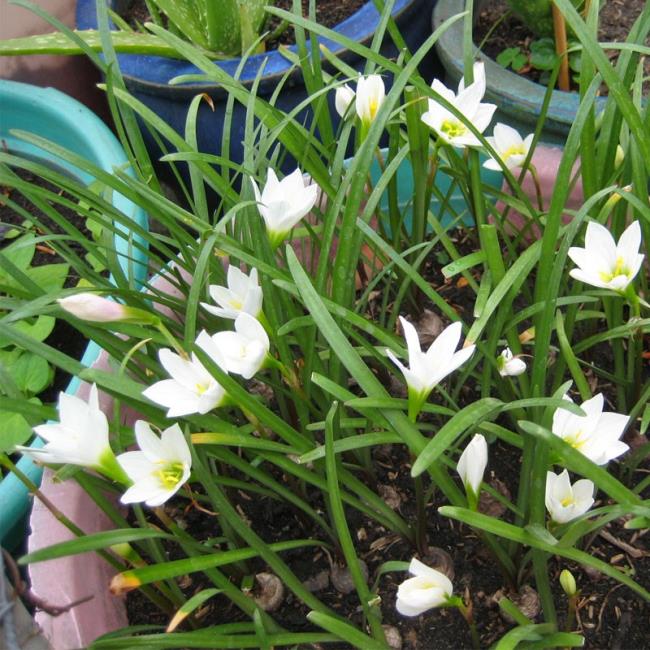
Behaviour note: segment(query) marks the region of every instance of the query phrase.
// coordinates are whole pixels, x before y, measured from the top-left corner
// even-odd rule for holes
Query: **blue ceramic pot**
[[[128,161],[122,147],[107,126],[85,106],[68,96],[52,88],[43,88],[13,81],[0,80],[0,139],[9,151],[38,161],[65,172],[88,184],[93,180],[87,172],[15,136],[12,130],[23,130],[47,139],[79,155],[106,171],[126,165]],[[15,548],[25,535],[25,517],[29,508],[28,491],[14,475],[9,475],[0,482],[0,545],[9,549]],[[130,245],[125,226],[121,223],[113,241],[125,276],[135,275],[135,281],[142,282],[147,270],[145,252]],[[112,204],[143,229],[148,227],[146,214],[137,206],[119,194],[113,193]],[[26,457],[22,457],[17,467],[34,482],[39,484],[42,470]],[[81,361],[85,366],[90,366],[100,354],[99,346],[90,342]],[[76,392],[80,381],[74,377],[67,390],[68,394]],[[42,441],[36,440],[33,445],[41,447]]]
[[[506,69],[476,50],[476,58],[485,62],[487,83],[486,100],[498,105],[494,121],[504,122],[526,134],[534,131],[540,116],[546,90],[545,86],[536,83]],[[552,96],[541,137],[544,142],[563,145],[574,121],[580,101],[579,94],[554,90]],[[463,75],[463,23],[459,20],[449,28],[436,43],[435,47],[446,74],[447,83],[455,86]],[[437,28],[446,20],[462,10],[458,0],[438,0],[433,12],[433,29]],[[597,110],[602,110],[607,98],[597,98]],[[474,10],[477,15],[484,0],[476,0]]]
[[[120,68],[130,92],[163,119],[180,134],[184,133],[187,112],[191,98],[200,93],[209,93],[215,105],[214,113],[204,102],[200,107],[197,125],[198,150],[206,153],[220,154],[224,119],[224,107],[227,94],[219,85],[193,84],[169,86],[169,80],[180,75],[197,74],[201,71],[185,61],[155,56],[119,55]],[[402,35],[412,51],[416,50],[431,33],[428,17],[437,0],[396,0],[392,13]],[[263,98],[269,98],[292,65],[278,50],[272,50],[263,54],[252,56],[247,60],[239,77],[242,83],[249,85],[255,80],[261,67],[265,67],[256,93]],[[350,39],[366,44],[371,40],[379,24],[379,14],[372,1],[368,2],[355,13],[336,27],[334,31]],[[289,112],[307,96],[300,73],[296,70],[284,85],[276,102],[278,109]],[[246,108],[235,101],[230,136],[230,160],[239,164],[243,158],[243,143]],[[77,28],[82,29],[97,28],[95,0],[77,0]],[[321,38],[321,43],[357,70],[361,70],[365,61],[336,42]],[[435,55],[432,50],[422,63],[420,70],[426,80],[440,72]],[[241,59],[218,61],[219,66],[229,75],[234,76]],[[391,56],[397,52],[387,36],[388,45],[382,49],[382,55]],[[157,150],[150,141],[152,153],[157,156]],[[297,52],[293,45],[289,51]]]

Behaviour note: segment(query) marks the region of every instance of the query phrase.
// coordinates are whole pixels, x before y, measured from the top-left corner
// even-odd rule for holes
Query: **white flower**
[[[554,412],[552,428],[552,432],[579,451],[597,465],[602,465],[626,452],[629,446],[619,440],[628,423],[629,417],[621,414],[611,412],[603,413],[604,400],[603,393],[599,394],[581,404],[581,409],[587,414],[583,416],[576,415],[565,409],[559,408]],[[563,398],[572,401],[566,394]]]
[[[227,319],[236,319],[240,312],[245,312],[257,318],[262,308],[263,294],[258,282],[257,269],[252,268],[249,276],[233,265],[229,265],[227,273],[227,287],[216,285],[209,285],[210,297],[221,307],[217,307],[204,303],[200,303],[206,310],[215,315]]]
[[[177,492],[189,478],[192,461],[188,445],[178,424],[173,425],[163,431],[160,438],[152,431],[148,422],[137,420],[134,427],[136,440],[140,450],[123,453],[117,457],[117,461],[133,483],[122,496],[120,500],[125,504],[143,502],[152,507],[161,505]]]
[[[337,87],[335,94],[335,108],[340,117],[344,118],[347,116],[350,105],[355,101],[355,93],[348,84],[344,84],[344,85]]]
[[[494,128],[493,132],[493,136],[486,138],[489,143],[498,155],[498,157],[507,168],[511,170],[521,166],[528,155],[535,134],[530,134],[523,139],[517,130],[503,123],[497,123]],[[500,171],[501,167],[498,160],[491,158],[484,162],[483,166],[488,169]]]
[[[466,491],[471,491],[476,497],[479,493],[481,484],[488,459],[488,449],[486,439],[480,434],[476,434],[465,448],[458,461],[457,466],[457,471],[465,487]]]
[[[497,358],[497,365],[499,374],[503,377],[508,376],[517,376],[523,374],[526,370],[526,363],[519,358],[513,356],[511,351],[509,348],[505,348]]]
[[[298,169],[279,181],[274,170],[269,168],[266,184],[261,194],[255,180],[251,179],[259,211],[265,222],[268,234],[273,246],[279,245],[286,237],[290,231],[314,206],[318,197],[318,187],[315,183],[305,187],[302,172]]]
[[[409,566],[409,571],[414,577],[407,579],[399,585],[397,593],[396,610],[404,616],[417,616],[429,609],[444,605],[449,599],[453,592],[453,585],[447,576],[440,572],[427,566],[413,557]]]
[[[168,349],[160,349],[159,354],[160,362],[171,378],[157,382],[143,391],[143,395],[152,401],[168,408],[167,417],[176,417],[196,413],[205,414],[221,404],[225,396],[225,392],[221,385],[213,378],[193,352],[191,360],[185,359]]]
[[[485,72],[483,62],[476,62],[474,66],[474,82],[465,88],[464,79],[460,82],[457,94],[436,79],[430,87],[451,104],[481,133],[487,128],[496,109],[496,104],[481,103],[486,89]],[[472,146],[481,146],[480,142],[464,123],[435,100],[428,99],[428,111],[423,114],[421,118],[427,125],[435,131],[440,138],[449,144],[461,147]]]
[[[586,479],[579,480],[572,486],[570,482],[568,471],[565,469],[559,476],[549,470],[547,473],[545,499],[546,507],[553,521],[560,524],[566,523],[580,516],[589,510],[594,502],[594,483]]]
[[[381,76],[374,74],[365,77],[361,76],[357,82],[355,108],[358,116],[364,124],[368,125],[374,120],[379,109],[385,98],[385,87]]]
[[[641,244],[641,231],[639,221],[634,221],[622,234],[617,245],[608,230],[603,226],[595,222],[588,222],[585,238],[585,248],[571,247],[568,252],[569,257],[580,267],[570,271],[570,275],[576,279],[596,287],[622,292],[628,287],[640,269],[644,256],[638,252]]]
[[[241,375],[246,379],[250,379],[255,375],[265,362],[270,346],[269,338],[261,324],[249,314],[243,312],[234,320],[235,331],[221,331],[211,337],[205,332],[201,332],[197,338],[196,343],[227,372]]]
[[[417,332],[414,326],[400,315],[400,320],[406,341],[408,350],[409,368],[405,367],[396,357],[391,350],[386,349],[386,353],[402,372],[410,389],[417,393],[428,395],[431,391],[441,380],[460,366],[473,354],[476,346],[472,345],[456,352],[462,330],[461,322],[456,322],[446,327],[433,342],[426,353],[422,352]]]

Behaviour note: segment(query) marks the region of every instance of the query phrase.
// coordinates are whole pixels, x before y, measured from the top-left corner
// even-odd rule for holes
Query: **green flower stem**
[[[162,321],[158,321],[155,326],[158,330],[168,342],[176,352],[180,356],[185,359],[188,357],[187,353],[165,325],[164,325]]]
[[[472,639],[474,650],[480,650],[480,640],[475,622],[473,616],[473,607],[470,600],[470,602],[467,606],[459,596],[452,596],[448,601],[446,606],[456,608],[464,618],[468,625]]]
[[[542,191],[540,178],[537,170],[535,166],[531,161],[528,166],[535,186],[536,196],[539,211],[542,212],[544,209],[544,203]]]
[[[421,474],[413,479],[414,483],[416,503],[415,537],[417,549],[421,556],[426,556],[428,552],[428,541],[426,529],[426,509],[425,494],[423,482],[423,475]],[[415,457],[411,456],[412,463],[415,462]]]

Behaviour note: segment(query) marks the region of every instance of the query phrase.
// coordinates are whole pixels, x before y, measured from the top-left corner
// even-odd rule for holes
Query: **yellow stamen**
[[[460,122],[455,120],[448,119],[443,121],[441,125],[441,131],[447,135],[451,138],[455,138],[464,135],[468,131],[467,127]]]
[[[184,470],[184,465],[180,462],[173,462],[166,465],[166,466],[154,473],[159,479],[162,485],[166,489],[172,489],[181,481]]]

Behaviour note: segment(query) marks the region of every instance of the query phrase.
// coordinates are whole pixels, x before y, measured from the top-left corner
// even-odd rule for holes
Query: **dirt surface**
[[[480,12],[474,31],[474,41],[488,57],[495,59],[504,50],[511,47],[520,47],[525,54],[530,54],[530,44],[536,38],[528,27],[509,11],[509,7],[506,0],[488,0]],[[598,37],[600,42],[621,42],[625,41],[635,21],[645,7],[646,0],[602,0],[599,18],[599,28]],[[540,71],[527,66],[519,73],[537,82],[540,78]],[[618,50],[607,50],[610,61],[615,62],[618,57]],[[646,79],[650,74],[650,57],[645,58],[645,73]],[[648,93],[650,86],[646,81],[643,92]],[[602,94],[606,94],[607,88],[603,87]],[[646,45],[650,45],[650,38],[646,40]]]

